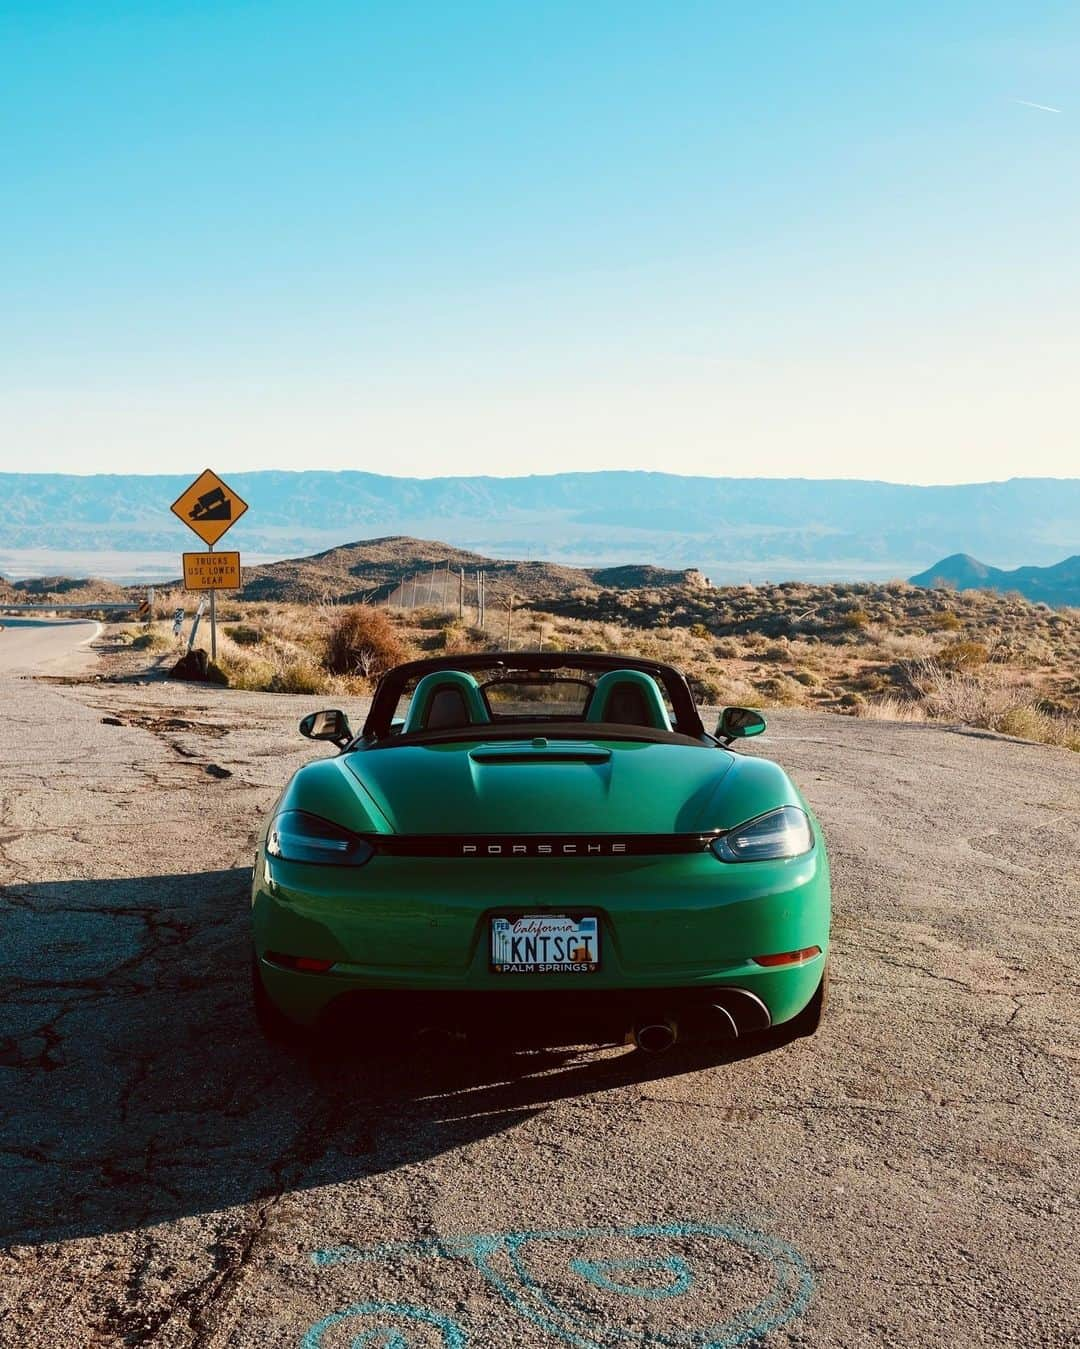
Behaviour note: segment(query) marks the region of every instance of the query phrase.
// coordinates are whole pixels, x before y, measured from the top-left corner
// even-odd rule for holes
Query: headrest
[[[672,725],[658,685],[652,677],[640,671],[626,670],[614,670],[606,673],[597,680],[586,713],[586,721],[650,727],[662,731],[672,731]]]
[[[419,680],[414,691],[402,730],[402,735],[425,729],[439,729],[490,723],[490,717],[478,683],[472,675],[461,671],[448,670],[432,672]]]

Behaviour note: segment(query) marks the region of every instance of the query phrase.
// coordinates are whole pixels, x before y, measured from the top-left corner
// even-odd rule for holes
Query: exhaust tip
[[[654,1054],[665,1052],[675,1044],[677,1039],[677,1029],[674,1023],[667,1020],[645,1023],[635,1026],[633,1034],[634,1042],[638,1049],[645,1053]]]

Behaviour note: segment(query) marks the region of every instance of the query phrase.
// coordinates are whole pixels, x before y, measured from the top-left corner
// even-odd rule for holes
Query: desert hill
[[[47,604],[51,602],[66,604],[100,603],[104,606],[130,602],[131,594],[123,586],[97,578],[74,578],[63,576],[49,576],[15,581],[0,576],[0,604]],[[141,587],[141,593],[145,593],[145,587]]]
[[[1044,602],[1053,606],[1080,606],[1080,553],[1051,566],[1027,566],[1006,570],[986,564],[967,554],[957,553],[943,559],[925,571],[910,578],[912,584],[927,587],[942,587],[958,591],[985,589],[1002,593],[1015,592],[1034,602]]]
[[[317,554],[245,569],[243,600],[310,603],[329,601],[348,603],[385,600],[403,586],[416,586],[416,595],[404,595],[405,603],[420,602],[432,588],[439,602],[456,594],[460,572],[465,569],[467,594],[474,595],[476,570],[483,569],[489,598],[502,598],[512,593],[520,600],[557,599],[578,591],[593,592],[607,588],[663,587],[704,584],[704,580],[692,569],[665,569],[645,564],[603,568],[579,568],[538,560],[498,560],[444,543],[405,536],[387,536],[336,547]]]

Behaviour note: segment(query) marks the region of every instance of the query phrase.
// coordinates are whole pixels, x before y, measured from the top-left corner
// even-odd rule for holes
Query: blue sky
[[[613,3],[390,3],[0,0],[0,248],[0,467],[83,472],[343,466],[415,474],[639,467],[694,473],[867,477],[940,482],[1080,472],[1077,426],[1080,9],[1069,3]]]

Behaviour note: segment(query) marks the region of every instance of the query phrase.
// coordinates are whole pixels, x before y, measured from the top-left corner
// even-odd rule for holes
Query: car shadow
[[[505,1044],[421,1045],[361,1028],[301,1047],[278,1048],[263,1041],[250,1010],[247,868],[194,874],[19,884],[0,890],[0,972],[7,990],[0,1034],[0,1065],[9,1084],[0,1101],[1,1242],[33,1243],[124,1230],[258,1200],[284,1191],[369,1177],[512,1128],[561,1100],[676,1075],[760,1052],[760,1044],[734,1051],[679,1045],[663,1056],[589,1052],[573,1047],[521,1050]]]

